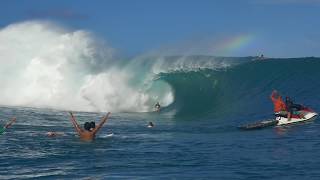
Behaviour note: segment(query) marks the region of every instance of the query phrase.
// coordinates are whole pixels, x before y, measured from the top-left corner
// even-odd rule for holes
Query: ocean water
[[[98,135],[95,141],[90,143],[80,141],[73,128],[67,111],[42,108],[30,108],[1,106],[0,111],[0,118],[3,123],[11,117],[17,117],[17,122],[0,137],[1,148],[0,165],[0,179],[21,179],[28,178],[51,179],[211,179],[320,179],[318,150],[320,150],[320,124],[318,120],[306,123],[280,127],[274,127],[251,131],[242,131],[237,128],[238,125],[263,119],[273,118],[272,113],[273,107],[269,97],[272,89],[276,89],[284,95],[289,95],[299,102],[305,104],[319,112],[319,74],[317,70],[320,66],[320,59],[310,58],[303,59],[271,59],[258,62],[250,61],[222,70],[212,70],[208,69],[193,71],[184,71],[161,74],[159,78],[165,80],[174,90],[175,100],[160,113],[150,112],[113,113]],[[87,112],[75,112],[76,117],[81,125],[86,121],[98,121],[105,113]],[[63,136],[53,137],[47,137],[45,133],[49,131],[63,132]],[[155,128],[146,128],[149,120],[155,124]]]
[[[318,155],[320,148],[320,124],[319,120],[282,127],[272,127],[251,131],[241,131],[237,126],[253,122],[273,118],[273,106],[269,97],[275,88],[283,97],[289,96],[297,103],[301,103],[320,113],[320,72],[320,59],[315,57],[299,58],[269,58],[260,61],[253,57],[220,57],[200,55],[177,56],[159,55],[145,55],[129,59],[116,58],[112,48],[96,39],[89,32],[81,30],[70,30],[48,22],[33,21],[13,24],[0,30],[0,124],[5,124],[11,117],[17,117],[17,122],[0,137],[0,179],[186,179],[320,179],[320,159]],[[73,111],[80,125],[87,121],[98,121],[107,112],[112,112],[110,118],[98,134],[95,141],[89,143],[80,141],[70,121],[68,111]],[[157,101],[163,106],[160,113],[154,112],[153,107]],[[62,135],[55,137],[46,137],[48,131],[55,131]],[[155,124],[155,128],[146,128],[149,121]]]

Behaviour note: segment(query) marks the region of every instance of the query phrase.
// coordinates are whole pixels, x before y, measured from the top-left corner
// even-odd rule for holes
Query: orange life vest
[[[278,98],[273,98],[275,97],[271,96],[272,101],[274,105],[274,112],[285,111],[286,111],[286,106],[284,102],[282,101],[281,96],[278,96]]]

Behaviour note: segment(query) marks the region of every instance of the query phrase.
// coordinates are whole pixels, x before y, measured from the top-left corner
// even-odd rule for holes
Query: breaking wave
[[[268,96],[272,89],[277,89],[290,95],[302,97],[307,94],[314,93],[319,90],[319,74],[317,70],[320,66],[319,59],[315,58],[285,59],[270,59],[263,61],[252,61],[254,57],[234,58],[228,58],[208,56],[141,56],[131,59],[116,58],[115,50],[105,42],[97,39],[89,32],[81,30],[71,30],[50,22],[38,21],[28,21],[7,26],[0,30],[0,85],[0,105],[21,106],[83,111],[143,112],[153,111],[153,106],[157,101],[164,107],[163,112],[172,112],[178,115],[227,113],[241,111],[250,111],[255,110],[255,103],[266,107]]]

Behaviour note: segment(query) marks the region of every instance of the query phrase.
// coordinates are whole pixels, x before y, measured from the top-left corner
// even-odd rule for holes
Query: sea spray
[[[130,61],[123,61],[114,57],[114,49],[107,45],[107,43],[96,38],[89,32],[81,30],[71,30],[47,21],[29,21],[9,25],[0,30],[0,77],[0,105],[62,109],[63,110],[90,111],[135,112],[145,112],[153,110],[153,106],[158,100],[164,107],[173,102],[172,91],[169,86],[165,82],[161,83],[164,87],[153,88],[155,74],[150,74],[149,70],[135,69],[135,65],[130,63]]]
[[[47,21],[28,21],[10,25],[0,30],[0,52],[1,60],[0,74],[1,92],[0,104],[4,105],[53,108],[66,110],[89,111],[137,112],[144,112],[153,111],[153,106],[157,101],[164,107],[168,106],[174,102],[174,91],[168,83],[158,78],[160,73],[176,71],[192,71],[201,68],[212,68],[229,65],[222,62],[216,62],[212,59],[186,57],[182,56],[177,57],[155,56],[139,56],[130,60],[121,60],[114,57],[115,50],[102,41],[97,39],[89,32],[81,30],[71,30]]]

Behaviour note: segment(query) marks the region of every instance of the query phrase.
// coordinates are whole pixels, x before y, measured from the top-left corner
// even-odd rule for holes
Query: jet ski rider
[[[290,121],[293,114],[296,113],[302,109],[303,109],[303,106],[298,104],[294,104],[290,98],[288,97],[286,97],[286,99],[285,104],[282,99],[282,98],[276,90],[273,90],[273,91],[270,97],[274,105],[274,112],[275,114],[283,117],[287,117],[288,121]],[[298,114],[300,118],[304,118],[304,114],[302,113],[298,113]]]
[[[299,111],[303,109],[303,106],[299,104],[294,104],[290,97],[286,96],[285,101],[286,106],[287,108],[288,116],[288,120],[290,120],[293,114],[299,115],[300,118],[305,118],[303,113],[299,113]]]

